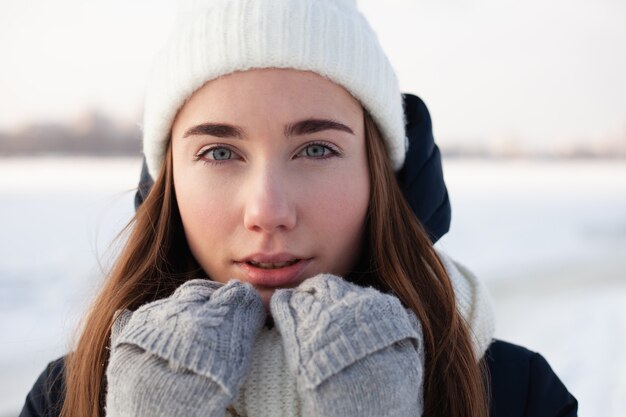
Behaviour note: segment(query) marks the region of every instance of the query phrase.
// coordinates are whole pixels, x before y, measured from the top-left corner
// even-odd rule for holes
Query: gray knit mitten
[[[196,279],[184,283],[169,297],[142,306],[133,313],[126,309],[116,320],[112,330],[110,358],[107,371],[106,417],[181,416],[224,416],[226,408],[232,403],[244,381],[249,369],[253,343],[265,320],[265,313],[260,296],[251,285],[232,281],[225,285],[208,280]]]
[[[374,289],[357,286],[333,275],[323,274],[306,280],[298,288],[278,290],[271,299],[271,311],[276,325],[283,339],[285,354],[290,371],[296,375],[297,385],[303,407],[303,415],[310,416],[348,415],[353,416],[421,416],[423,408],[422,393],[424,356],[422,335],[420,323],[412,312],[404,308],[397,298]]]

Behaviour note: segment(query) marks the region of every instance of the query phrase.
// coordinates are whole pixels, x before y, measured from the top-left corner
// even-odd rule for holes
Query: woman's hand
[[[252,345],[265,320],[265,314],[260,297],[251,285],[232,280],[226,285],[207,280],[196,279],[184,283],[170,297],[147,304],[132,313],[126,310],[118,317],[112,329],[110,358],[106,373],[107,379],[106,416],[224,416],[226,407],[231,404],[243,383],[249,368]]]
[[[397,298],[374,289],[357,286],[333,275],[323,274],[306,280],[298,288],[278,290],[271,299],[271,311],[276,325],[281,334],[289,368],[295,374],[303,406],[303,415],[314,416],[346,415],[355,416],[421,416],[423,407],[422,394],[424,353],[421,326],[413,313],[403,307]]]

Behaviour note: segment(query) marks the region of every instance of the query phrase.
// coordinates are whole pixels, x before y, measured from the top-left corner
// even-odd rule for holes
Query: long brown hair
[[[422,325],[426,353],[424,391],[424,416],[484,417],[488,415],[488,382],[484,361],[477,362],[467,326],[457,309],[454,293],[450,280],[427,235],[406,201],[391,168],[389,159],[377,127],[370,116],[365,114],[366,143],[371,183],[371,192],[368,223],[368,239],[367,246],[372,283],[378,283],[382,290],[392,293],[417,315]]]
[[[394,294],[409,308],[413,310],[422,324],[425,345],[424,416],[484,417],[488,415],[487,386],[482,362],[477,362],[466,325],[457,310],[452,286],[443,266],[433,249],[431,242],[403,197],[392,170],[383,141],[372,118],[365,113],[365,132],[370,178],[371,196],[363,251],[366,268],[363,278],[380,289]],[[109,352],[107,348],[115,311],[127,308],[132,310],[145,303],[168,296],[182,283],[202,273],[187,245],[174,192],[170,141],[160,174],[146,199],[126,229],[127,240],[108,277],[85,317],[75,351],[66,356],[66,390],[61,417],[104,417],[105,373]]]

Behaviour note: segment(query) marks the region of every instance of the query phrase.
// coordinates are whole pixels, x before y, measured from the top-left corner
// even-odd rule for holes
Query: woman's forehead
[[[317,106],[349,110],[360,109],[361,105],[347,90],[335,83],[313,72],[290,69],[281,69],[271,68],[235,72],[210,81],[204,85],[193,94],[186,104],[200,102],[204,107],[233,111],[270,104],[274,105],[271,110],[280,109],[281,105],[287,108],[305,109]]]
[[[363,109],[359,102],[342,87],[315,73],[290,69],[256,69],[243,72],[237,72],[212,80],[196,91],[179,111],[173,125],[174,135],[179,134],[190,125],[209,122],[216,122],[237,125],[268,125],[285,126],[301,120],[312,119],[334,120],[348,125],[357,133],[362,129]]]

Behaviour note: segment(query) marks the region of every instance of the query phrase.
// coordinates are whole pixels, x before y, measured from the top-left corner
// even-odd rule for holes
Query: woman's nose
[[[290,197],[289,182],[284,173],[270,167],[256,171],[244,191],[246,202],[244,216],[244,225],[249,230],[270,233],[281,230],[290,230],[295,227],[297,214],[295,202]]]

